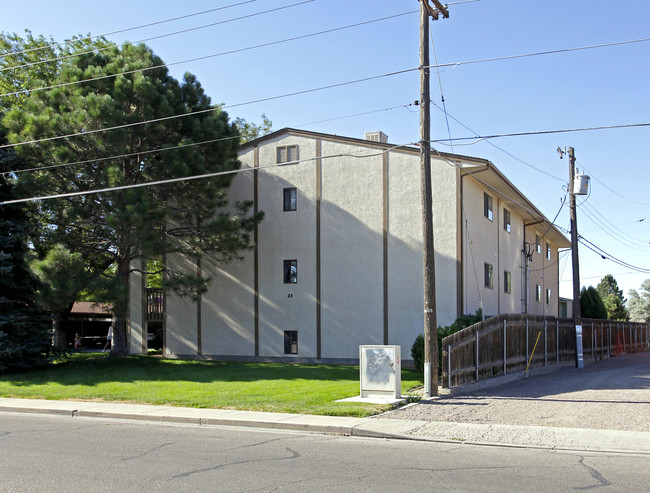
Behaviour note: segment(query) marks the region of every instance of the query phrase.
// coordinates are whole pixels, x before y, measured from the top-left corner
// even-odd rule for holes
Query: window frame
[[[276,164],[296,164],[299,160],[299,149],[298,145],[287,145],[283,146],[276,146]],[[295,149],[295,154],[294,159],[291,159],[291,151]]]
[[[542,299],[542,289],[541,285],[537,284],[536,287],[536,302],[541,303]]]
[[[486,192],[484,192],[484,217],[491,221],[493,221],[493,199],[491,195],[490,195]]]
[[[547,260],[551,260],[552,255],[552,251],[551,246],[549,242],[546,242],[546,258]]]
[[[284,330],[284,355],[298,355],[298,330]]]
[[[298,280],[297,279],[297,259],[285,259],[283,262],[283,278],[284,284],[297,284]],[[292,276],[292,271],[291,267],[294,267],[294,272]]]
[[[507,233],[511,233],[511,214],[509,210],[505,208],[503,210],[504,213],[503,218],[503,228]]]
[[[283,190],[283,212],[290,212],[297,211],[297,187],[284,187]]]
[[[552,289],[548,288],[546,290],[546,304],[549,305],[551,304],[551,290]]]
[[[494,272],[493,265],[486,262],[484,264],[484,287],[486,288],[493,289],[493,274]]]
[[[511,272],[504,270],[504,293],[509,294],[511,294],[512,290],[512,279]]]
[[[542,239],[537,233],[535,237],[536,252],[539,254],[541,254],[541,247]]]

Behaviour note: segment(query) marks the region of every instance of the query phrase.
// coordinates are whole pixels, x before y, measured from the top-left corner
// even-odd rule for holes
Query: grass
[[[359,395],[359,368],[354,366],[324,365],[295,365],[289,364],[174,360],[151,356],[131,356],[123,358],[113,358],[100,353],[79,353],[46,368],[0,375],[0,397],[13,397],[64,400],[85,400],[119,402],[203,408],[215,408],[324,415],[363,417],[387,411],[391,406],[360,403],[337,403],[336,400]],[[402,393],[422,384],[420,375],[412,370],[402,369]]]

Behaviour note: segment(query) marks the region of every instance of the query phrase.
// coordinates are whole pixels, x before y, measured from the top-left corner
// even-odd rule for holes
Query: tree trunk
[[[127,356],[129,353],[127,337],[127,314],[129,302],[129,293],[130,259],[120,257],[118,261],[116,276],[117,276],[119,287],[118,289],[119,295],[116,300],[113,313],[114,317],[111,356]]]

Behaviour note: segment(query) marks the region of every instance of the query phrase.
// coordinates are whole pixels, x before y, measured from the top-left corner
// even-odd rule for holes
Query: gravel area
[[[477,424],[572,428],[650,432],[650,353],[641,353],[613,358],[589,364],[583,369],[564,366],[553,372],[536,375],[534,368],[527,378],[474,391],[469,394],[456,396],[444,396],[427,400],[377,416],[381,419],[396,419]]]

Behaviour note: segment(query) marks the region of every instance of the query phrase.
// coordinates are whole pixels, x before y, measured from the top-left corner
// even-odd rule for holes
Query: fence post
[[[529,321],[527,317],[526,319],[526,360],[528,363],[529,359]]]
[[[556,319],[556,366],[559,365],[559,321],[560,320]]]
[[[592,332],[592,357],[594,360],[595,363],[597,361],[596,357],[595,346],[595,332],[594,323],[592,320],[591,324]]]
[[[451,345],[447,345],[447,351],[448,375],[448,388],[451,389]]]
[[[475,332],[475,381],[478,382],[479,380],[479,332],[477,329]]]
[[[507,371],[507,322],[508,321],[504,320],[503,331],[503,374],[506,375]]]
[[[623,323],[622,335],[623,343],[623,353],[626,353],[627,351],[626,345],[625,328],[625,324]]]
[[[547,367],[548,365],[548,357],[547,338],[547,334],[548,330],[547,329],[548,325],[547,323],[547,319],[544,319],[544,366]]]
[[[611,322],[609,322],[608,329],[608,341],[607,346],[608,358],[612,357],[611,356]]]

